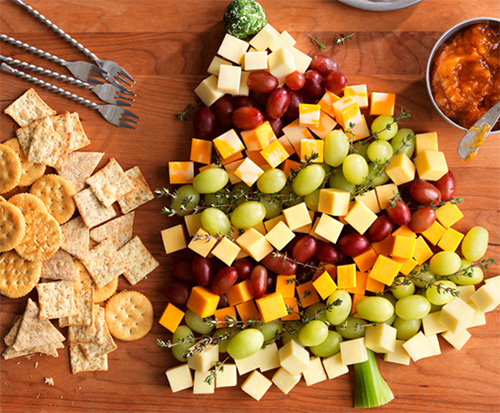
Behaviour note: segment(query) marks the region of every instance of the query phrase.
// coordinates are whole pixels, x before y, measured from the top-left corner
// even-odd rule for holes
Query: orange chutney
[[[476,24],[454,35],[441,49],[434,62],[431,80],[432,91],[436,104],[447,117],[459,125],[467,129],[471,127],[482,115],[500,100],[500,26],[490,26],[490,24]]]

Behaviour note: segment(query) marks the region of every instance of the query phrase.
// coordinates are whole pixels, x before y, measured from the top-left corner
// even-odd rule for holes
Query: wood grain
[[[138,164],[152,188],[168,185],[167,162],[188,159],[192,129],[190,122],[179,123],[174,115],[195,99],[193,89],[206,75],[206,69],[224,34],[221,19],[228,0],[123,0],[51,1],[31,0],[30,4],[73,36],[100,57],[117,61],[137,80],[134,90],[138,95],[132,111],[142,118],[136,131],[121,129],[108,124],[95,112],[40,88],[37,92],[57,111],[78,111],[92,144],[84,150],[106,152],[103,162],[114,156],[125,169]],[[288,30],[297,40],[299,49],[311,55],[319,52],[308,38],[310,33],[329,46],[325,52],[338,61],[350,84],[367,83],[370,91],[389,91],[397,93],[397,105],[409,110],[413,116],[403,123],[417,132],[438,131],[440,145],[458,181],[457,195],[466,199],[461,207],[466,217],[455,226],[460,232],[474,225],[483,225],[490,230],[489,256],[500,257],[500,163],[500,142],[497,135],[489,138],[473,163],[463,163],[456,154],[456,145],[462,134],[442,120],[432,106],[426,92],[424,76],[427,58],[434,43],[445,30],[462,20],[482,16],[498,16],[500,11],[497,1],[427,0],[406,9],[382,13],[358,10],[332,0],[261,0],[270,23],[279,30]],[[165,370],[176,363],[168,351],[159,349],[155,343],[157,337],[167,339],[170,335],[156,321],[152,332],[138,342],[118,342],[118,349],[109,356],[109,372],[71,375],[67,349],[61,350],[59,358],[35,356],[30,359],[0,361],[0,410],[7,412],[119,411],[123,412],[202,411],[352,411],[354,379],[353,373],[310,387],[301,382],[286,397],[274,386],[258,404],[238,389],[218,389],[214,395],[194,396],[189,390],[172,395],[165,378]],[[441,339],[442,354],[407,366],[379,362],[382,374],[397,398],[379,410],[391,412],[491,412],[500,410],[500,313],[498,309],[486,315],[487,325],[471,329],[472,338],[459,353]],[[164,254],[159,231],[178,222],[160,214],[163,200],[154,200],[137,210],[134,232],[139,235],[162,266],[134,288],[151,298],[157,319],[166,305],[164,288],[170,276],[168,268],[172,258]],[[81,54],[17,6],[6,0],[0,0],[0,21],[2,32],[69,60],[84,60]],[[3,73],[0,77],[0,110],[4,108],[31,85]],[[0,335],[4,337],[15,315],[24,311],[25,299],[11,300],[1,296],[0,301]],[[0,53],[62,72],[59,67],[8,45],[0,44]],[[13,136],[17,125],[3,113],[0,117],[0,142]],[[354,33],[354,39],[341,47],[333,46],[334,37],[347,32]],[[92,99],[92,93],[68,86],[71,91]],[[500,272],[498,264],[485,273],[488,278]],[[44,385],[44,377],[53,377],[56,386]],[[120,279],[119,290],[130,288],[126,280]]]

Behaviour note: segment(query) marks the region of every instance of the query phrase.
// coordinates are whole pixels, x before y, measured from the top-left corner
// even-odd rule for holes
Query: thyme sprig
[[[319,153],[315,152],[312,152],[311,156],[305,155],[304,160],[297,168],[291,168],[290,171],[290,175],[287,180],[287,184],[292,182],[299,172],[315,162],[314,161],[319,158]]]
[[[342,33],[336,38],[335,43],[335,44],[339,46],[343,46],[344,45],[346,40],[353,40],[354,36],[354,33],[346,34]]]
[[[177,119],[181,122],[187,120],[190,116],[193,111],[197,109],[200,105],[200,103],[194,103],[196,104],[189,103],[184,110],[179,112],[175,115]]]
[[[307,35],[310,37],[312,44],[316,46],[321,50],[325,50],[326,48],[326,46],[322,43],[317,40],[318,38],[318,36],[313,36],[309,34]]]
[[[224,364],[228,361],[230,357],[228,356],[222,361],[216,361],[213,370],[212,369],[204,380],[208,385],[211,385],[213,381],[217,378],[217,375],[219,372],[222,373],[224,372]]]

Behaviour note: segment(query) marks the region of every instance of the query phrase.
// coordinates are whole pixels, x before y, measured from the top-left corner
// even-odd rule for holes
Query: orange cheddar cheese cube
[[[276,287],[275,291],[280,293],[284,298],[294,297],[295,295],[296,275],[278,275],[276,279]]]
[[[162,230],[161,233],[163,243],[166,254],[169,254],[186,248],[187,244],[183,226],[180,224],[173,227]]]
[[[200,173],[201,172],[208,169],[219,168],[221,166],[215,163],[212,163],[207,165],[202,166],[198,167]]]
[[[346,86],[344,90],[344,95],[352,98],[356,101],[361,109],[368,108],[369,102],[367,88],[366,84],[361,84],[363,85],[358,85]]]
[[[220,328],[230,323],[229,319],[230,320],[236,320],[236,310],[234,306],[231,306],[222,308],[216,310],[214,314],[215,319],[217,322],[217,327]]]
[[[302,126],[310,126],[317,127],[319,126],[320,114],[321,109],[320,105],[316,104],[299,103],[299,124]]]
[[[337,286],[335,282],[327,271],[324,271],[319,277],[315,279],[312,283],[317,292],[323,300],[325,299],[333,293],[337,288]]]
[[[234,285],[226,292],[226,296],[228,300],[230,306],[234,306],[243,302],[253,299],[253,295],[251,287],[250,280],[248,279],[238,283]]]
[[[356,201],[350,208],[348,213],[344,216],[345,221],[353,227],[359,234],[364,234],[372,224],[377,218],[376,214],[362,202]]]
[[[415,134],[415,155],[419,155],[421,153],[426,150],[438,151],[438,138],[436,132],[430,132],[426,133]]]
[[[193,138],[192,140],[191,147],[190,160],[194,162],[205,164],[211,164],[213,145],[211,141]]]
[[[195,252],[203,257],[207,257],[214,247],[218,240],[210,237],[209,233],[202,228],[200,228],[192,239],[188,245],[188,248]]]
[[[242,235],[238,237],[236,241],[244,251],[257,261],[260,261],[274,250],[272,246],[266,239],[265,236],[253,228],[248,228]]]
[[[372,243],[371,245],[377,254],[387,255],[387,256],[391,254],[393,245],[394,239],[392,236],[388,236],[383,240],[379,242]]]
[[[298,308],[297,299],[294,297],[283,297],[284,301],[287,308],[288,315],[285,316],[280,319],[283,321],[291,321],[300,320],[300,317]]]
[[[287,159],[291,155],[287,151],[283,146],[279,140],[276,140],[272,142],[259,153],[272,168],[276,168]]]
[[[306,162],[309,160],[314,163],[322,163],[324,154],[324,141],[320,140],[312,139],[302,139],[300,146],[300,158],[301,162]],[[317,157],[312,161],[313,153]]]
[[[402,153],[392,157],[389,164],[385,170],[387,174],[396,185],[401,185],[414,179],[415,175],[415,165],[406,154]]]
[[[241,179],[235,174],[235,170],[242,164],[244,160],[240,159],[225,165],[224,164],[224,168],[228,174],[229,182],[230,180],[231,184],[235,184],[241,182]]]
[[[262,321],[265,323],[284,317],[288,315],[288,313],[285,302],[282,295],[278,292],[274,292],[254,300],[260,313]]]
[[[201,228],[201,214],[189,214],[184,216],[185,225],[189,236],[191,237],[195,235],[197,231]]]
[[[416,242],[416,238],[411,238],[399,235],[394,236],[394,241],[391,256],[395,258],[399,258],[404,260],[412,258],[415,250]]]
[[[352,258],[360,272],[365,272],[371,269],[376,260],[378,255],[372,247],[369,247],[366,251]]]
[[[430,258],[432,257],[433,253],[433,252],[424,239],[421,235],[417,237],[416,241],[415,250],[412,258],[416,261],[418,265],[422,265],[424,263]]]
[[[318,206],[318,212],[319,212],[335,216],[346,216],[349,210],[350,198],[351,194],[349,192],[331,188],[327,188],[325,189],[321,189],[320,192]]]
[[[297,299],[301,308],[305,308],[311,305],[318,303],[320,300],[319,296],[316,291],[311,281],[306,282],[300,285],[296,286],[297,295]]]
[[[182,161],[180,162],[169,162],[169,180],[170,184],[183,184],[192,183],[194,178],[194,163],[189,161]]]
[[[415,233],[409,229],[409,228],[406,224],[399,227],[391,233],[394,236],[398,235],[410,238],[415,238],[417,237],[416,233]]]
[[[349,288],[345,288],[346,291],[352,294],[364,295],[366,290],[366,286],[368,277],[368,273],[364,272],[356,271],[356,286],[354,287]]]
[[[201,286],[194,286],[188,299],[186,306],[200,317],[203,318],[208,317],[214,315],[218,305],[220,299],[219,295],[213,293],[205,287]]]
[[[257,180],[264,172],[262,169],[249,158],[245,158],[242,163],[238,166],[234,172],[234,174],[249,186],[252,186]]]
[[[269,121],[265,121],[253,129],[241,131],[241,135],[243,140],[246,146],[249,151],[259,151],[267,147],[272,141],[276,140],[276,137],[272,128]]]
[[[286,223],[290,229],[290,230],[294,231],[309,224],[312,224],[312,220],[305,202],[303,202],[288,208],[284,208],[282,212],[285,218]]]
[[[288,159],[286,159],[281,166],[280,170],[281,168],[288,178],[289,177],[291,176],[291,171],[299,171],[300,165],[302,165],[298,162]]]
[[[420,179],[434,181],[438,180],[444,175],[448,172],[448,168],[445,156],[443,152],[439,151],[424,150],[414,158],[414,162],[418,175]]]
[[[279,251],[281,251],[295,236],[294,232],[290,230],[288,226],[284,222],[280,221],[264,236],[272,246]]]
[[[334,129],[337,123],[333,118],[322,110],[320,112],[319,122],[318,126],[308,126],[309,130],[315,134],[315,135],[324,140],[329,133]]]
[[[249,150],[245,151],[246,156],[250,159],[263,170],[265,171],[272,168],[263,156],[262,157],[261,151],[247,151]]]
[[[225,166],[234,162],[238,160],[242,160],[244,157],[243,152],[238,152],[234,154],[225,159],[221,160],[223,166]]]
[[[235,260],[241,249],[233,242],[227,237],[223,237],[220,241],[211,252],[212,254],[226,264],[226,265],[231,266],[234,260]]]
[[[378,281],[386,285],[390,286],[397,275],[402,265],[403,264],[384,255],[379,255],[370,272],[369,273],[369,277]]]
[[[254,300],[249,300],[247,301],[246,301],[236,305],[236,309],[238,313],[240,318],[242,321],[255,320],[259,320],[261,319],[259,311],[256,306]]]
[[[382,293],[385,289],[385,284],[372,278],[368,276],[366,282],[366,291],[369,291],[375,293]]]
[[[177,328],[182,320],[185,314],[184,312],[171,303],[168,303],[160,318],[159,323],[160,324],[171,332],[173,333]]]
[[[364,294],[353,294],[352,301],[352,303],[351,314],[355,314],[356,317],[356,311],[358,302],[362,299],[366,297]]]
[[[245,147],[241,141],[238,135],[234,129],[231,129],[214,139],[213,138],[213,142],[217,151],[222,158],[226,159],[235,154],[245,149]]]
[[[394,114],[395,101],[396,95],[392,93],[388,93],[372,92],[370,96],[370,115],[386,115],[393,116]]]
[[[448,202],[437,209],[436,214],[436,218],[441,224],[444,228],[449,228],[461,219],[463,218],[463,214],[457,205],[450,202]]]
[[[339,289],[343,289],[354,288],[356,287],[356,264],[346,264],[342,265],[337,265],[337,284]]]
[[[327,90],[326,90],[324,95],[322,97],[318,103],[320,106],[322,111],[323,111],[329,115],[330,117],[335,118],[335,113],[333,109],[332,104],[341,99],[340,98],[340,97],[333,93]]]
[[[296,153],[294,148],[290,141],[287,137],[288,136],[284,135],[277,139],[289,155],[290,156],[291,156]]]
[[[455,251],[464,237],[464,234],[457,231],[450,227],[445,230],[443,235],[437,244],[437,246],[443,250],[448,251]]]
[[[402,266],[400,270],[400,273],[404,275],[409,275],[414,268],[416,267],[417,263],[413,258],[410,258],[405,260],[395,259],[401,262],[402,262]]]
[[[438,220],[435,220],[433,224],[426,230],[421,233],[422,236],[433,245],[436,246],[439,241],[444,234],[446,230],[439,222]]]

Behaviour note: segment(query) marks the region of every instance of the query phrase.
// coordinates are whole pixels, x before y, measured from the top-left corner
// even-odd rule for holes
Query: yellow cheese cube
[[[402,265],[401,263],[395,260],[383,255],[379,255],[370,272],[369,273],[369,277],[390,286],[397,275]]]
[[[191,293],[187,302],[186,306],[199,316],[203,318],[208,317],[215,314],[216,309],[220,299],[219,295],[214,294],[206,288],[202,286],[194,286],[191,291]]]
[[[265,257],[270,254],[273,250],[272,246],[266,239],[262,234],[253,228],[250,228],[245,231],[236,241],[244,251],[248,253],[251,257],[257,261],[261,261]]]
[[[434,181],[438,180],[444,175],[448,172],[448,168],[446,160],[444,153],[440,151],[435,151],[425,150],[414,158],[414,162],[418,175],[420,179]]]
[[[291,175],[291,171],[298,171],[300,167],[301,164],[298,162],[288,159],[286,159],[279,169],[282,169],[285,173],[287,177],[290,177]]]
[[[183,318],[185,313],[181,310],[171,303],[168,303],[160,318],[159,323],[164,327],[173,333],[176,330]]]
[[[362,202],[358,201],[355,201],[344,218],[347,223],[349,224],[357,231],[363,235],[377,218],[376,214]]]
[[[273,40],[277,38],[280,33],[273,27],[268,23],[256,34],[256,35],[252,37],[249,43],[254,48],[259,51],[264,51],[268,49]]]
[[[500,290],[494,283],[490,282],[482,286],[474,293],[470,296],[470,300],[474,303],[478,310],[484,313],[491,311],[497,307],[500,303]]]
[[[371,269],[376,260],[378,255],[373,248],[369,247],[367,250],[360,254],[354,257],[353,258],[354,261],[357,267],[361,272],[365,272]]]
[[[320,217],[318,217],[314,222],[314,223],[309,233],[309,235],[313,236],[315,238],[320,241],[327,242],[328,244],[329,240],[316,233],[317,226],[319,225],[320,221]]]
[[[296,42],[296,40],[285,30],[269,44],[269,49],[273,52],[274,52],[284,47],[286,48],[290,48],[294,46]]]
[[[314,234],[326,239],[331,242],[335,244],[337,241],[344,226],[341,222],[334,218],[324,213],[322,213],[316,226],[314,230]]]
[[[213,250],[211,252],[214,256],[218,258],[227,265],[231,266],[233,262],[236,258],[241,249],[234,243],[226,237],[223,237]]]
[[[260,151],[264,149],[272,142],[277,139],[272,128],[269,121],[266,120],[256,127],[257,128],[242,131],[241,134],[243,140],[246,146],[248,151]]]
[[[309,367],[310,363],[310,357],[308,351],[305,349],[294,340],[293,339],[284,345],[279,349],[279,353],[280,363],[282,367],[292,375],[300,375],[305,369]]]
[[[237,385],[237,372],[235,364],[229,364],[225,363],[223,369],[218,369],[215,382],[216,388],[229,387],[233,387]]]
[[[264,172],[262,169],[249,158],[245,158],[245,160],[238,166],[234,172],[234,174],[238,177],[245,183],[249,186],[252,186],[257,180]]]
[[[166,376],[168,380],[171,389],[173,393],[189,388],[193,386],[193,381],[191,371],[187,363],[186,363],[169,368],[166,372]]]
[[[213,140],[215,147],[222,158],[225,159],[245,149],[245,148],[238,135],[233,128]]]
[[[435,220],[433,224],[426,230],[421,233],[421,235],[431,243],[431,244],[435,246],[439,241],[444,234],[446,230],[438,221],[439,220]]]
[[[381,323],[374,326],[367,326],[365,334],[365,346],[369,349],[377,353],[390,353],[395,350],[397,329],[385,323]]]
[[[424,151],[428,150],[433,151],[438,151],[438,140],[436,132],[430,132],[428,133],[421,133],[415,135],[415,155],[418,155]]]
[[[259,361],[257,355],[259,353],[254,354],[242,359],[235,359],[235,362],[239,375],[242,375],[254,370],[258,369],[259,365]]]
[[[368,108],[369,103],[366,83],[362,85],[358,85],[346,86],[344,90],[344,95],[352,98],[356,101],[361,109]]]
[[[335,282],[327,271],[324,271],[319,277],[315,279],[312,283],[314,287],[323,300],[325,299],[333,293],[337,288]]]
[[[285,298],[289,298],[294,297],[295,291],[295,275],[278,275],[276,279],[276,292],[278,292]]]
[[[375,190],[379,205],[380,209],[383,210],[386,208],[388,202],[393,199],[395,195],[399,194],[398,186],[392,182],[388,184],[380,185],[375,187]]]
[[[215,320],[217,320],[217,326],[218,328],[223,327],[231,323],[228,319],[232,320],[236,320],[236,311],[235,306],[231,305],[228,307],[219,308],[215,311],[214,316]]]
[[[335,120],[345,129],[350,124],[345,122],[356,118],[362,116],[358,104],[354,98],[348,96],[344,96],[344,97],[332,102],[332,108],[335,115]]]
[[[284,300],[287,307],[288,315],[284,317],[281,318],[282,321],[291,321],[300,320],[300,318],[297,300],[295,297],[284,297]]]
[[[219,71],[218,81],[217,86],[218,90],[230,94],[238,94],[240,85],[241,77],[241,67],[237,66],[227,65],[221,65]]]
[[[287,151],[282,145],[279,140],[272,141],[266,148],[259,152],[265,160],[272,168],[276,168],[290,156],[290,155]]]
[[[428,314],[422,318],[422,326],[425,336],[435,335],[446,331],[446,327],[440,322],[440,318],[441,314],[439,310]]]
[[[314,139],[314,138],[310,131],[306,127],[299,125],[299,119],[297,119],[281,129],[299,156],[300,154],[300,145],[302,139]]]
[[[214,345],[209,345],[203,348],[200,352],[196,351],[188,359],[188,366],[197,372],[207,373],[215,364],[219,358],[219,350],[218,343]]]
[[[229,34],[226,34],[217,52],[218,55],[234,63],[239,64],[242,62],[244,55],[248,49],[249,45],[246,41],[237,38]]]
[[[433,348],[427,337],[420,331],[411,338],[401,345],[403,347],[414,362],[427,357],[431,356]]]
[[[236,305],[236,309],[239,315],[241,320],[245,321],[250,320],[260,320],[260,314],[253,300],[249,300]]]
[[[207,107],[209,107],[225,94],[219,90],[218,90],[217,86],[218,80],[216,75],[211,75],[205,79],[196,87],[194,91],[195,93]]]
[[[385,285],[379,281],[376,280],[368,276],[366,282],[366,291],[369,291],[375,293],[383,293],[385,289]]]
[[[263,222],[260,222],[260,223],[251,228],[253,228],[263,235],[265,236],[267,233],[267,231],[265,227]]]
[[[292,53],[294,57],[296,69],[298,72],[303,73],[307,70],[312,60],[312,58],[308,55],[299,50],[294,47],[289,48]]]
[[[272,382],[285,394],[288,394],[293,388],[299,382],[301,378],[301,374],[295,375],[291,374],[281,366],[274,374],[272,378]]]
[[[235,173],[236,169],[243,163],[244,159],[240,159],[225,165],[224,164],[224,168],[228,174],[229,181],[233,184],[241,182],[241,180]]]
[[[386,93],[372,92],[370,98],[370,115],[387,115],[392,116],[394,115],[395,99],[395,94],[390,93]]]
[[[407,225],[402,225],[392,232],[392,236],[394,237],[398,235],[401,236],[409,238],[414,238],[414,240],[417,236],[417,234],[410,230]]]
[[[187,246],[184,230],[182,225],[176,225],[176,226],[162,230],[161,233],[163,243],[165,251],[168,254],[185,249]]]
[[[270,232],[279,222],[285,222],[285,219],[283,215],[279,215],[266,221],[264,221],[264,225],[266,230],[266,232]]]
[[[300,302],[300,307],[305,308],[311,305],[315,304],[320,301],[320,299],[313,285],[312,280],[307,282],[296,286],[297,295]]]
[[[194,163],[189,161],[185,162],[169,162],[169,180],[170,184],[183,184],[192,183],[194,178]]]
[[[190,160],[196,162],[204,164],[210,164],[212,157],[212,151],[213,145],[211,141],[193,138],[192,140],[191,147]]]
[[[441,335],[447,341],[455,348],[459,351],[471,337],[471,334],[466,330],[460,331],[462,332],[456,333],[456,334],[450,331],[447,331]]]
[[[335,118],[335,113],[333,109],[332,104],[341,99],[340,98],[340,97],[331,92],[327,90],[326,90],[324,95],[322,97],[318,103],[323,111],[329,115],[330,117]]]
[[[348,366],[342,363],[341,353],[340,352],[334,355],[323,359],[322,361],[325,371],[327,375],[330,380],[339,376],[345,374],[349,372]]]
[[[238,160],[243,160],[244,156],[243,157],[243,152],[240,151],[232,155],[225,159],[221,160],[223,166],[225,167],[225,166],[234,162]]]
[[[409,275],[413,269],[417,266],[417,262],[412,258],[408,258],[410,259],[402,260],[402,266],[400,270],[400,273],[404,275]],[[396,258],[397,261],[400,261],[400,259]]]
[[[286,316],[288,313],[283,297],[279,292],[274,292],[254,300],[260,313],[262,319],[264,323],[270,322],[280,318]]]
[[[287,75],[295,71],[296,70],[294,54],[288,47],[282,47],[268,55],[268,62],[269,72],[280,80],[285,79]]]
[[[300,147],[300,158],[301,162],[305,162],[310,161],[314,163],[322,163],[323,161],[324,145],[324,141],[320,140],[310,139],[302,139]],[[313,154],[316,156],[314,160],[312,160]]]
[[[271,386],[273,382],[261,373],[256,370],[254,370],[241,385],[241,389],[252,397],[256,400],[259,401],[264,395]]]
[[[396,340],[395,347],[394,351],[390,353],[384,353],[384,361],[399,364],[406,365],[410,365],[410,357],[406,351],[403,347],[405,341],[401,340]]]
[[[318,212],[319,212],[335,216],[346,216],[349,210],[350,198],[350,192],[329,188],[326,189],[321,189],[320,192],[318,206]]]
[[[455,251],[464,237],[464,234],[457,231],[450,227],[446,229],[443,235],[439,241],[437,245],[440,248],[446,251]]]
[[[250,92],[247,82],[250,73],[251,72],[242,70],[240,80],[239,90],[237,94],[237,96],[249,96]],[[235,96],[234,93],[233,96]]]
[[[200,228],[188,245],[188,248],[192,250],[203,257],[207,257],[214,247],[217,242],[217,239],[211,238],[209,233],[202,228]]]
[[[374,189],[364,193],[363,195],[359,195],[355,197],[355,200],[364,203],[373,213],[377,214],[380,212],[380,208],[378,202],[377,196],[375,191]]]
[[[251,51],[245,53],[244,58],[243,66],[245,70],[249,71],[256,70],[264,70],[268,68],[267,63],[267,51]]]
[[[389,164],[386,168],[385,171],[387,174],[396,185],[401,185],[405,183],[413,180],[415,176],[415,166],[405,153],[401,153],[401,154],[393,156]]]
[[[338,288],[343,289],[352,288],[356,288],[356,268],[355,264],[346,264],[342,265],[337,265],[337,280]]]
[[[413,257],[418,264],[419,265],[425,263],[428,259],[432,257],[433,253],[433,252],[428,245],[422,236],[418,236],[416,240],[415,249],[413,256]]]
[[[315,104],[299,103],[299,124],[302,126],[309,126],[318,127],[319,125],[320,115],[321,109],[320,105]]]
[[[307,386],[310,386],[326,380],[327,376],[325,371],[320,357],[310,357],[310,364],[308,368],[304,370],[302,374],[305,380]]]
[[[340,342],[340,352],[341,356],[342,364],[347,365],[345,366],[360,363],[368,360],[368,355],[364,337],[359,338]]]
[[[218,56],[214,56],[207,70],[208,73],[217,76],[219,75],[220,66],[223,65],[232,65],[232,63]]]
[[[391,255],[394,239],[392,236],[388,236],[383,240],[379,242],[372,243],[371,245],[377,254],[387,255],[385,256]]]
[[[446,330],[449,330],[456,334],[464,330],[469,327],[473,319],[475,311],[471,306],[465,303],[461,298],[457,297],[443,306],[440,311],[440,316],[439,320]],[[470,297],[473,301],[474,294]]]
[[[275,343],[267,344],[265,348],[261,348],[256,354],[259,364],[259,368],[261,372],[264,372],[275,369],[280,367],[280,363],[277,344]]]
[[[404,260],[412,258],[415,250],[416,243],[416,239],[398,235],[397,234],[394,238],[393,248],[391,254],[393,258],[399,258]]]
[[[189,236],[191,237],[195,235],[201,227],[201,214],[199,213],[197,214],[189,214],[184,216],[185,223],[187,230]]]
[[[295,235],[284,222],[280,221],[264,236],[274,248],[280,251],[295,237]]]
[[[315,134],[315,135],[324,140],[329,133],[334,129],[337,124],[334,119],[327,114],[321,110],[319,117],[319,122],[318,126],[308,126],[309,130]]]
[[[369,137],[371,134],[367,124],[365,116],[359,112],[354,115],[354,117],[349,119],[345,119],[346,124],[344,128],[344,131],[350,140],[355,141]]]
[[[247,151],[249,150],[245,151],[246,156],[250,159],[263,170],[265,171],[272,168],[268,163],[264,157],[262,156],[261,151]]]
[[[426,336],[428,340],[431,345],[431,352],[430,356],[440,355],[441,353],[439,342],[437,335],[429,335],[431,336]]]
[[[468,304],[472,303],[471,302],[470,297],[475,291],[475,286],[473,285],[465,285],[461,286],[457,286],[456,288],[459,293],[459,297]]]
[[[290,156],[292,156],[295,152],[295,150],[293,146],[285,134],[283,136],[277,139],[282,146],[288,154]]]
[[[303,202],[288,208],[283,209],[282,213],[289,228],[293,231],[305,226],[305,225],[312,224],[312,220],[305,202]]]
[[[436,213],[436,217],[439,222],[446,228],[450,227],[463,218],[463,214],[457,205],[450,202],[448,202],[437,209]]]
[[[355,287],[353,287],[345,288],[346,291],[352,294],[355,294],[361,296],[365,294],[366,290],[366,286],[368,278],[368,274],[369,273],[365,272],[356,271],[355,280]]]

